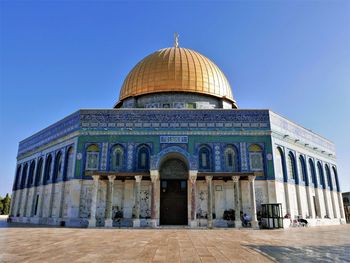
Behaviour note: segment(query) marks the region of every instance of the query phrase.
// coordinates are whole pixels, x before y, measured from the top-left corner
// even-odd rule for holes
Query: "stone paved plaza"
[[[253,230],[245,229],[241,230],[233,229],[198,230],[188,229],[142,229],[138,230],[130,229],[82,229],[35,227],[16,225],[9,226],[2,220],[0,227],[0,262],[116,262],[232,262],[347,262],[350,258],[350,225],[307,228],[298,228],[286,230]]]

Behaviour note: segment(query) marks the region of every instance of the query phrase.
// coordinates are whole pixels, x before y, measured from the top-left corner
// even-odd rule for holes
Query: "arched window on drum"
[[[262,171],[263,169],[263,152],[262,147],[256,144],[251,144],[248,149],[249,153],[250,169],[250,170],[255,171]]]
[[[211,150],[208,146],[204,145],[200,147],[198,156],[199,158],[199,169],[202,170],[210,170],[212,166],[211,161]]]
[[[235,172],[239,170],[238,167],[238,156],[236,148],[234,146],[228,145],[230,146],[227,146],[224,152],[225,158],[225,162],[226,170],[229,171],[233,171]]]
[[[86,170],[98,170],[99,164],[99,149],[98,145],[94,144],[89,146],[88,147],[86,150]]]
[[[123,168],[124,160],[124,150],[122,146],[121,145],[117,145],[113,147],[111,151],[111,170],[116,171],[120,170]]]

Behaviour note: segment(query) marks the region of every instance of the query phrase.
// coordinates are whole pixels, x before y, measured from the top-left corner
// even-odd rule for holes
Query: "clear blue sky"
[[[180,46],[192,48],[212,59],[224,71],[232,86],[234,95],[240,108],[268,108],[330,139],[336,144],[339,174],[343,190],[350,190],[350,17],[350,1],[255,1],[190,3],[180,2],[152,2],[126,3],[114,1],[4,1],[0,2],[1,15],[0,56],[0,195],[10,192],[14,175],[18,142],[64,117],[80,108],[111,108],[118,97],[120,87],[126,75],[139,60],[151,52],[173,44],[173,34],[176,30],[180,35]]]

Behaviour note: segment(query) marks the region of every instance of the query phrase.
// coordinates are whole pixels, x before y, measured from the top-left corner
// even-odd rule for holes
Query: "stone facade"
[[[252,216],[252,226],[257,223],[262,203],[282,203],[283,215],[290,217],[285,222],[285,228],[297,217],[307,218],[311,225],[344,224],[345,219],[337,170],[334,145],[329,141],[299,126],[268,110],[243,110],[207,109],[203,110],[147,109],[107,109],[103,110],[80,110],[23,141],[19,144],[17,167],[14,183],[10,219],[16,222],[87,227],[92,226],[118,227],[123,226],[159,226],[160,208],[160,168],[164,160],[171,158],[181,159],[187,165],[187,201],[188,225],[193,227],[202,226],[214,227],[241,226],[239,211]],[[224,219],[224,213],[232,209],[237,211],[235,223]]]

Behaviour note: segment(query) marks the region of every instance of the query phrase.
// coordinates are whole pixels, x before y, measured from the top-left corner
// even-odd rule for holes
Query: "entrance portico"
[[[103,174],[101,171],[99,175],[92,175],[91,202],[89,223],[89,227],[95,227],[98,218],[97,211],[99,206],[105,206],[104,223],[104,227],[112,227],[116,218],[115,205],[116,199],[123,197],[114,195],[116,184],[121,185],[128,181],[128,186],[134,179],[134,186],[132,191],[134,192],[132,216],[130,219],[133,227],[149,226],[154,227],[170,225],[184,225],[193,228],[197,227],[205,222],[205,226],[209,228],[215,227],[216,223],[223,220],[221,214],[216,214],[218,204],[234,210],[235,216],[234,225],[237,229],[242,226],[241,217],[244,210],[252,211],[251,215],[252,219],[252,227],[258,227],[256,211],[255,188],[255,175],[246,173],[206,173],[195,170],[187,170],[186,163],[179,159],[174,158],[165,160],[162,164],[160,170],[151,170],[150,173],[143,173],[132,175],[128,173]],[[249,195],[249,207],[242,207],[241,195]],[[223,190],[217,185],[224,184],[226,193],[224,199],[220,199],[220,191]],[[248,183],[248,192],[242,192],[241,182]],[[106,184],[106,195],[104,199],[100,192],[103,184]],[[141,214],[141,209],[150,211],[148,218]],[[149,196],[149,201],[145,200],[142,196]],[[117,219],[120,220],[127,220],[127,218]],[[203,183],[207,186],[202,188]]]

